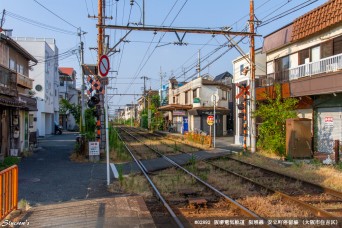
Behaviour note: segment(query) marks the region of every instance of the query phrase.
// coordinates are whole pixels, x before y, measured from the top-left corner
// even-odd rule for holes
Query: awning
[[[188,110],[192,108],[192,105],[188,105],[172,104],[167,104],[169,105],[162,106],[157,109],[160,111],[167,111],[182,110]]]
[[[12,97],[4,96],[0,95],[0,105],[2,106],[17,107],[21,108],[24,107],[25,103],[25,102],[18,100],[18,98],[16,97]]]
[[[29,111],[38,111],[37,106],[37,100],[34,98],[23,95],[19,95],[19,101],[24,102],[25,104],[23,108],[27,109]]]
[[[188,113],[191,115],[199,116],[200,115],[213,115],[214,113],[214,107],[198,107],[188,110]],[[224,107],[215,107],[215,110],[216,114],[221,115],[225,115],[229,114],[229,109]]]

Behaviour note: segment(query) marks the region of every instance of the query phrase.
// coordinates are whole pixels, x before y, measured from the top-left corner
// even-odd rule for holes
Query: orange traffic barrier
[[[0,221],[3,219],[10,213],[18,207],[18,169],[17,165],[14,165],[0,172]]]

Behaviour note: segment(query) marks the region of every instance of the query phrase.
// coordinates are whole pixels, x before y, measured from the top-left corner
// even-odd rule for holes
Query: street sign
[[[100,155],[99,142],[91,141],[93,142],[89,142],[89,156],[95,156]]]
[[[211,126],[214,124],[214,116],[211,115],[207,117],[207,123],[210,127]]]
[[[108,73],[110,68],[110,64],[109,59],[107,55],[102,55],[100,58],[98,65],[98,71],[99,69],[100,76],[104,77],[107,76]]]

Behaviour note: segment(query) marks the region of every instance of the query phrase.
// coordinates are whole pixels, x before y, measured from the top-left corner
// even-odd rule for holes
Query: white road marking
[[[120,177],[119,176],[118,172],[114,164],[112,163],[110,163],[111,168],[114,176],[116,178]]]

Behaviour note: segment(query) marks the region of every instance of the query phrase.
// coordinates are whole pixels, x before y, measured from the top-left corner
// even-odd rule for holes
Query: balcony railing
[[[289,70],[285,70],[274,73],[268,74],[267,75],[267,76],[262,77],[260,76],[258,81],[256,81],[256,87],[261,87],[270,86],[274,84],[275,83],[280,83],[288,82],[289,80]]]
[[[338,54],[340,55],[336,55],[322,59],[319,61],[301,65],[297,67],[289,69],[289,80],[293,80],[308,76],[325,73],[332,72],[339,70],[342,70],[342,54]]]
[[[34,80],[29,78],[29,77],[26,76],[19,73],[17,73],[17,84],[26,88],[31,89],[33,88],[33,82]]]
[[[342,54],[339,54],[319,60],[319,61],[301,65],[297,67],[292,68],[277,72],[269,74],[264,77],[260,77],[258,81],[256,81],[256,87],[261,87],[270,86],[276,83],[283,83],[309,76],[325,73],[334,72],[342,69]]]
[[[12,96],[17,96],[16,78],[16,74],[5,68],[0,66],[0,94],[4,94]]]

